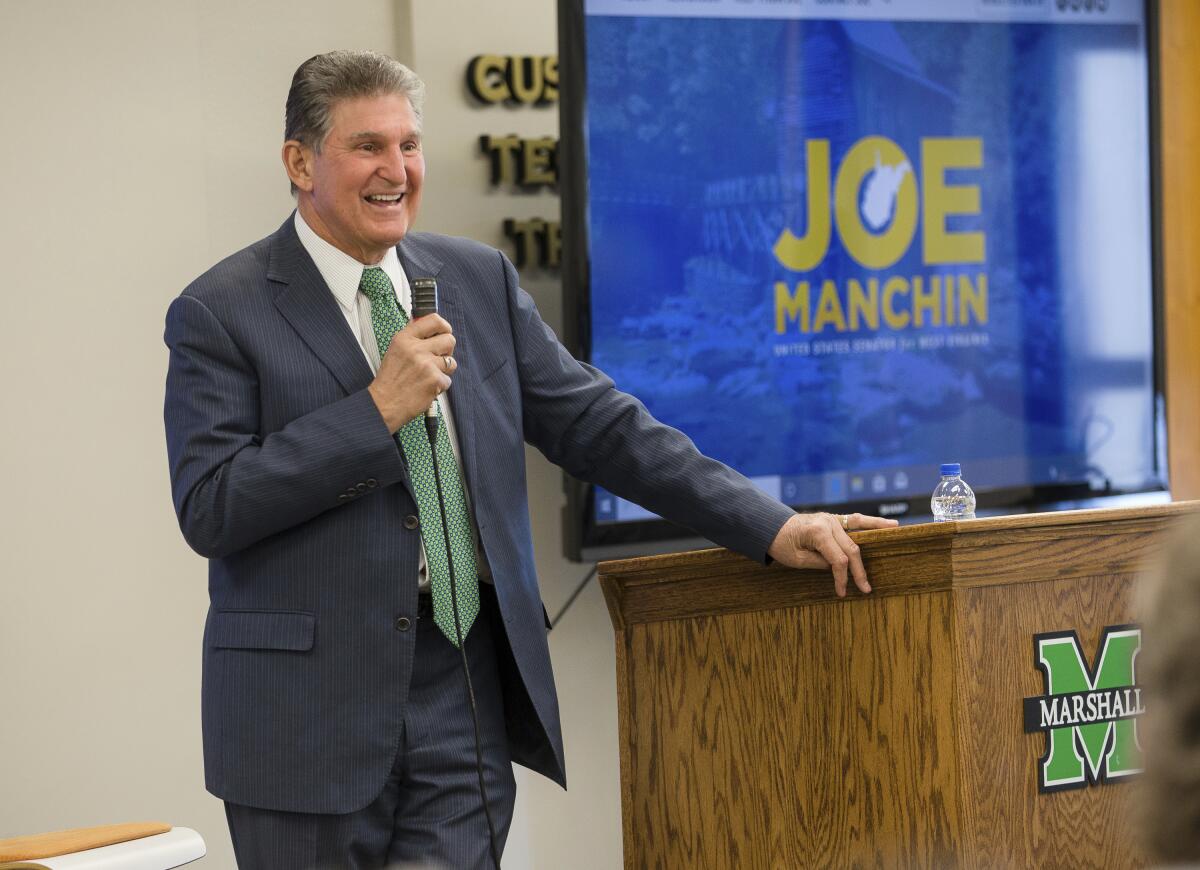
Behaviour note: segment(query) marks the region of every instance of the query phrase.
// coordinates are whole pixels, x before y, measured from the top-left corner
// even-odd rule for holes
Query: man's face
[[[290,174],[299,189],[299,203],[302,216],[319,235],[344,252],[367,264],[376,263],[403,238],[414,222],[419,204],[424,171],[419,123],[406,96],[392,95],[344,99],[333,104],[331,129],[319,154],[301,146],[304,158],[302,175]]]

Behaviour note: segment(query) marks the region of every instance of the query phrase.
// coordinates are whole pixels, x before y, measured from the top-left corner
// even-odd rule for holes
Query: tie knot
[[[394,303],[394,292],[392,283],[382,268],[376,267],[366,267],[360,281],[360,290],[366,295],[373,305],[386,300]]]

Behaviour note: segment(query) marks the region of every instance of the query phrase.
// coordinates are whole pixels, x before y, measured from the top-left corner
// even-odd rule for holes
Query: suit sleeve
[[[165,339],[170,351],[164,412],[174,505],[183,535],[194,551],[211,558],[221,558],[353,500],[357,485],[373,479],[372,489],[399,481],[405,474],[403,459],[369,394],[363,390],[301,416],[274,432],[262,435],[259,414],[259,386],[255,371],[222,324],[200,300],[186,295],[177,298],[168,310]]]
[[[597,484],[672,521],[692,529],[712,541],[760,561],[767,561],[767,549],[793,511],[758,489],[737,471],[700,453],[688,436],[654,419],[639,400],[616,389],[612,380],[598,370],[574,359],[540,317],[532,300],[518,285],[516,271],[501,253],[522,393],[525,439],[573,476]]]

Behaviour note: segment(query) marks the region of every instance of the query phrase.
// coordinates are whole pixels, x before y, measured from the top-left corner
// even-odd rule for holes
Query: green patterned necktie
[[[423,413],[401,427],[395,436],[407,460],[411,482],[416,496],[434,610],[434,621],[453,645],[457,645],[449,571],[435,479],[433,459]],[[439,405],[438,409],[439,423],[436,440],[437,461],[444,494],[446,518],[456,578],[455,588],[463,639],[480,611],[480,600],[475,553],[467,507],[461,479]],[[409,323],[408,317],[398,306],[391,281],[380,267],[368,267],[364,271],[359,288],[371,302],[371,321],[382,360],[394,334]]]

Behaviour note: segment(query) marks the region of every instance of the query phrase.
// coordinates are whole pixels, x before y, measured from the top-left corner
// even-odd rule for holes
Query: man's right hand
[[[451,384],[450,373],[456,370],[457,364],[452,356],[455,344],[450,324],[438,314],[432,314],[417,319],[395,333],[383,358],[379,369],[368,390],[389,430],[394,433],[410,420],[425,412],[437,395],[447,390]]]

